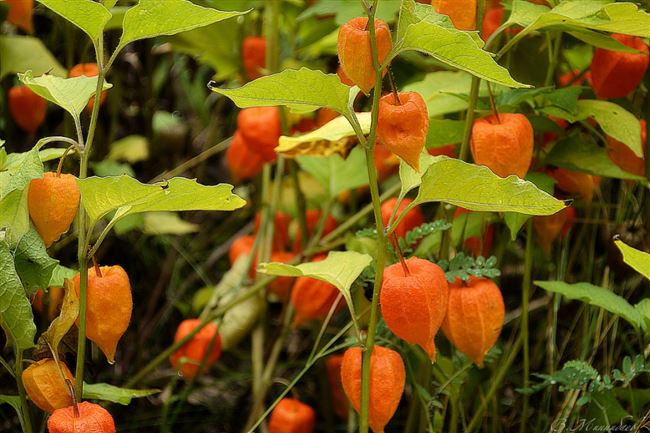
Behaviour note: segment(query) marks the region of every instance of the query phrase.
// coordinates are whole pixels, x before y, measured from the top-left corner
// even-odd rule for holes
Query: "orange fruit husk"
[[[262,171],[264,163],[264,159],[256,152],[251,151],[240,132],[236,131],[229,147],[226,153],[226,162],[232,178],[235,183],[240,183],[243,181],[253,179]]]
[[[283,398],[275,407],[271,413],[268,426],[268,433],[310,433],[314,430],[316,414],[312,407],[295,399],[289,398]]]
[[[5,0],[9,6],[9,12],[6,20],[28,33],[32,33],[33,29],[32,17],[33,13],[33,0]]]
[[[562,168],[556,168],[548,171],[548,174],[555,179],[557,187],[564,192],[570,194],[575,195],[589,203],[592,201],[596,186],[591,175]]]
[[[239,112],[237,122],[238,126],[238,130],[251,152],[256,153],[266,162],[274,162],[277,156],[275,149],[278,145],[279,139],[281,132],[280,113],[278,107],[253,107],[243,109]]]
[[[418,344],[427,354],[432,362],[436,360],[436,352],[434,338],[446,314],[449,290],[444,271],[436,265],[428,261],[416,257],[412,257],[404,261],[408,271],[404,269],[401,263],[390,265],[384,271],[380,297],[381,312],[388,328],[396,335],[410,344]]]
[[[341,366],[343,359],[343,355],[339,354],[329,355],[325,360],[325,364],[326,372],[331,394],[333,410],[338,417],[343,419],[347,419],[349,410],[349,403],[345,394],[341,380]]]
[[[401,356],[396,352],[390,349],[374,345],[370,359],[370,383],[369,414],[368,419],[370,427],[374,433],[384,433],[384,429],[396,411],[403,393],[405,381],[405,368]],[[356,346],[347,350],[344,354],[341,366],[341,379],[345,393],[355,410],[359,413],[360,407],[362,356],[362,350]]]
[[[80,201],[80,193],[75,177],[69,174],[62,174],[58,176],[52,172],[45,172],[42,179],[34,179],[29,183],[28,200],[29,213],[35,227],[47,248],[61,237],[69,228],[76,216]]]
[[[51,413],[58,409],[70,406],[73,402],[66,383],[60,374],[54,359],[43,359],[27,367],[22,374],[22,379],[24,387],[32,402],[42,410]],[[64,377],[74,383],[74,377],[64,362],[59,361],[59,365]]]
[[[118,342],[127,329],[130,321],[133,307],[131,288],[128,276],[120,265],[104,266],[100,267],[101,276],[97,273],[95,268],[88,269],[87,291],[86,330],[86,337],[95,343],[105,355],[110,363],[114,362],[114,356]],[[76,294],[80,296],[80,274],[73,276],[73,283]],[[79,317],[76,322],[79,326]]]
[[[461,30],[472,30],[476,29],[477,0],[432,0],[431,4],[438,13],[448,15],[455,27]]]
[[[253,80],[262,76],[263,75],[261,69],[266,68],[266,39],[263,37],[249,36],[244,38],[242,45],[242,59],[246,76],[249,80]]]
[[[9,112],[17,125],[22,129],[32,134],[35,133],[40,126],[44,121],[46,116],[47,106],[45,99],[33,92],[28,86],[22,85],[10,88],[7,95]]]
[[[426,104],[421,95],[416,92],[403,92],[398,94],[399,104],[394,94],[387,94],[380,98],[378,113],[377,138],[386,148],[401,158],[417,171],[419,171],[419,158],[425,146],[429,122]]]
[[[475,121],[472,128],[471,151],[476,164],[488,166],[497,176],[504,177],[515,175],[524,179],[532,160],[534,143],[533,127],[523,114],[504,113],[497,116],[493,114]]]
[[[64,408],[58,409],[52,414],[48,420],[48,429],[50,433],[115,433],[116,430],[113,418],[108,411],[99,405],[88,402],[82,402],[76,406],[79,413],[75,415],[75,408],[71,406]]]
[[[186,343],[170,356],[170,361],[173,367],[177,369],[185,379],[191,380],[196,374],[204,372],[208,367],[218,360],[221,354],[221,341],[216,324],[210,323],[204,327]],[[202,322],[198,319],[187,319],[180,323],[174,338],[174,342],[180,341],[198,326]],[[206,357],[206,353],[214,338],[210,352]],[[203,367],[200,371],[200,364],[206,358]],[[185,362],[181,365],[181,358],[185,358]]]
[[[358,17],[349,21],[339,28],[337,49],[340,65],[345,75],[365,93],[368,94],[375,84],[376,76],[373,65],[370,41],[370,33],[367,27],[368,17]],[[379,64],[383,63],[392,46],[392,41],[389,27],[384,21],[375,19],[376,42]],[[385,74],[386,68],[381,73]]]
[[[648,47],[640,37],[618,34],[611,34],[613,38],[625,45],[642,52],[640,53],[628,53],[612,51],[596,47],[590,67],[590,73],[592,81],[592,85],[597,97],[602,99],[621,98],[626,96],[638,87],[645,74],[649,64]]]
[[[478,367],[483,367],[484,356],[497,341],[502,328],[505,314],[505,308],[501,292],[493,281],[482,278],[471,277],[467,284],[459,279],[449,285],[449,302],[446,315],[442,325],[443,332],[451,343],[459,350],[469,357]]]

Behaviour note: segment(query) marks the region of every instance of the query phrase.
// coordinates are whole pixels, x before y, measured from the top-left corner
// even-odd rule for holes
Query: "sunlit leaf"
[[[47,100],[59,106],[70,113],[74,118],[78,118],[86,106],[89,99],[95,95],[97,84],[97,77],[91,77],[81,76],[73,78],[62,78],[51,75],[44,75],[34,78],[30,70],[24,74],[19,74],[19,79],[33,91]],[[103,89],[110,89],[113,85],[103,82]]]
[[[82,30],[90,37],[93,42],[97,41],[104,28],[111,17],[109,10],[103,4],[90,0],[38,0],[39,2]]]
[[[248,12],[230,11],[222,11],[212,8],[208,8],[197,5],[187,0],[141,0],[138,4],[127,11],[124,17],[122,35],[116,51],[120,51],[123,47],[132,42],[143,39],[166,35],[172,35],[209,25],[222,20],[246,14]]]
[[[139,135],[130,135],[113,142],[110,146],[109,154],[107,155],[107,159],[118,160],[123,160],[133,164],[140,161],[147,160],[149,156],[149,143],[146,137]]]
[[[475,211],[508,212],[516,212],[529,215],[551,215],[565,207],[564,203],[536,187],[533,183],[521,179],[515,176],[504,178],[499,177],[486,167],[467,163],[457,159],[441,156],[433,157],[424,154],[423,158],[432,162],[422,174],[421,183],[417,197],[410,207],[427,202],[443,202]]]
[[[161,235],[165,234],[174,235],[181,235],[196,232],[199,230],[199,225],[182,220],[176,212],[148,212],[144,214],[144,233],[151,235]]]
[[[119,218],[132,214],[151,211],[234,210],[243,206],[246,202],[236,195],[232,194],[232,186],[225,184],[210,186],[201,185],[194,180],[183,178],[174,178],[167,181],[154,184],[143,184],[130,176],[103,177],[93,177],[77,180],[80,190],[83,204],[93,224],[108,213],[116,210]]]
[[[212,91],[222,94],[230,99],[240,108],[263,106],[286,106],[294,110],[303,112],[312,111],[321,107],[330,108],[342,114],[348,112],[348,101],[356,96],[359,90],[355,87],[350,87],[342,83],[336,74],[326,74],[320,71],[305,68],[297,69],[288,69],[276,74],[261,77],[235,89],[227,89],[211,87]]]
[[[618,248],[621,252],[623,256],[623,261],[646,278],[650,280],[650,254],[636,249],[629,246],[622,241],[617,239],[615,243]]]

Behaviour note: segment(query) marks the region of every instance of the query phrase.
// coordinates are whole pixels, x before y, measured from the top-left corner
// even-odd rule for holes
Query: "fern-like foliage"
[[[650,372],[650,363],[645,360],[642,355],[638,355],[633,359],[627,355],[623,361],[622,370],[614,369],[611,375],[602,375],[586,361],[576,360],[567,361],[562,369],[550,375],[544,374],[534,374],[543,381],[526,388],[518,388],[517,391],[523,394],[532,394],[551,386],[557,385],[560,392],[575,390],[585,390],[585,394],[578,400],[578,405],[583,405],[591,401],[591,394],[614,389],[619,385],[623,387],[628,386],[632,380],[641,374]]]
[[[409,256],[413,253],[413,248],[421,239],[434,233],[444,231],[450,229],[453,225],[444,220],[437,220],[430,223],[425,223],[411,230],[403,237],[398,238],[398,245],[404,257]],[[364,237],[377,238],[377,231],[373,228],[365,228],[356,232],[356,237]],[[398,257],[392,245],[388,244],[388,249],[393,258]]]
[[[459,278],[466,282],[473,276],[480,278],[488,278],[492,279],[500,276],[500,270],[496,268],[497,262],[496,257],[492,256],[487,259],[481,256],[475,258],[468,256],[461,252],[454,256],[450,261],[444,260],[439,261],[438,264],[446,273],[447,281],[452,282]]]

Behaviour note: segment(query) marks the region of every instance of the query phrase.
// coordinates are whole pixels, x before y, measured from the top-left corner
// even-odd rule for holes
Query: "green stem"
[[[381,68],[378,58],[374,18],[379,0],[375,0],[371,8],[367,11],[371,50],[376,77],[373,94],[371,130],[365,146],[366,163],[377,233],[377,254],[375,262],[375,276],[368,329],[362,361],[362,372],[359,421],[359,433],[368,433],[369,424],[368,422],[369,410],[370,384],[370,361],[375,339],[378,316],[378,303],[386,257],[386,242],[383,223],[380,208],[381,204],[378,187],[378,177],[373,156],[376,134],[379,100],[381,96],[382,82]],[[365,142],[359,136],[360,142]]]
[[[473,76],[472,79],[469,98],[464,127],[463,138],[461,145],[459,156],[460,160],[466,161],[469,153],[469,145],[471,137],[474,118],[479,92],[480,84],[480,78]]]
[[[78,340],[77,347],[77,356],[75,372],[75,393],[80,399],[83,394],[83,383],[86,341],[87,291],[87,273],[88,262],[87,245],[89,241],[86,224],[86,214],[82,199],[78,214],[78,248],[77,253],[79,265],[80,280]],[[83,179],[87,177],[88,162],[92,147],[98,117],[100,102],[100,97],[103,87],[105,71],[103,65],[103,36],[101,33],[95,46],[96,58],[98,69],[97,85],[87,138],[84,145],[83,134],[78,117],[74,119],[81,150],[80,155],[80,167],[79,178]]]
[[[16,357],[15,370],[15,376],[21,403],[21,409],[22,415],[20,418],[24,433],[32,433],[33,429],[32,430],[30,411],[26,393],[22,380],[23,366],[23,351],[15,348]]]
[[[533,235],[533,220],[531,217],[527,223],[527,234],[524,264],[524,272],[522,288],[521,324],[520,332],[523,342],[523,374],[522,387],[526,389],[529,385],[530,364],[529,353],[529,300],[532,281],[532,269],[533,259],[532,255]],[[521,416],[520,433],[526,432],[526,420],[528,409],[528,395],[524,393]]]

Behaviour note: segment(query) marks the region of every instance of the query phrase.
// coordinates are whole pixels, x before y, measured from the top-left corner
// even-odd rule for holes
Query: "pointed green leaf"
[[[634,307],[640,315],[642,320],[641,325],[642,328],[646,334],[650,334],[650,298],[645,298],[638,303],[634,305]]]
[[[72,78],[62,78],[51,75],[43,75],[39,77],[33,77],[30,70],[24,74],[18,74],[21,81],[28,86],[36,93],[51,102],[61,107],[70,113],[74,118],[78,118],[86,106],[90,98],[95,95],[97,84],[97,77],[89,77],[83,76]],[[110,89],[112,85],[108,83],[104,82],[103,89]]]
[[[243,12],[235,11],[222,11],[212,8],[208,8],[196,5],[187,0],[141,0],[138,4],[127,11],[124,17],[123,26],[123,33],[115,52],[120,51],[123,47],[132,42],[143,39],[166,35],[173,35],[201,27],[230,18],[246,14],[248,11]]]
[[[608,0],[584,0],[562,1],[550,11],[546,6],[535,5],[523,0],[514,0],[513,5],[513,10],[508,20],[509,24],[518,24],[525,27],[501,49],[500,54],[504,53],[520,40],[532,32],[544,29],[571,31],[581,29],[627,34],[643,37],[650,37],[650,14],[640,9],[634,3],[624,2],[612,2]]]
[[[526,175],[526,180],[527,180],[533,183],[539,188],[550,195],[554,195],[554,184],[555,182],[553,178],[540,172],[531,172]],[[504,220],[510,232],[512,240],[515,240],[518,233],[521,228],[531,216],[518,213],[508,212],[504,216]]]
[[[577,102],[578,108],[578,114],[575,120],[581,120],[593,117],[606,134],[628,146],[636,156],[642,157],[643,153],[641,141],[641,132],[639,120],[631,113],[614,103],[608,101],[596,100],[580,100]]]
[[[551,215],[565,207],[564,203],[536,187],[533,183],[521,179],[515,176],[504,178],[499,177],[486,167],[467,163],[459,160],[442,156],[436,157],[429,157],[433,163],[423,173],[418,195],[410,207],[427,202],[443,202],[475,211],[508,212],[516,212],[529,215]]]
[[[330,108],[342,114],[348,112],[348,101],[356,95],[358,88],[344,85],[336,74],[326,74],[320,71],[303,68],[298,70],[288,69],[279,73],[259,78],[237,89],[223,89],[214,87],[210,89],[229,98],[239,107],[243,108],[261,106],[286,106],[298,111],[312,111],[321,107]]]
[[[582,283],[570,284],[560,281],[535,281],[536,285],[548,291],[561,294],[571,299],[579,300],[588,304],[602,308],[612,313],[621,317],[637,328],[641,325],[641,316],[637,310],[622,297],[607,289],[583,282]]]
[[[95,44],[107,23],[111,19],[111,14],[107,8],[100,3],[90,0],[37,0],[41,3],[86,33]]]
[[[183,178],[174,178],[167,181],[154,184],[144,184],[135,179],[128,176],[123,175],[112,177],[91,177],[84,179],[77,179],[81,194],[83,204],[92,223],[96,223],[99,219],[112,211],[118,211],[115,218],[119,218],[132,214],[151,211],[172,211],[213,210],[228,211],[237,209],[245,205],[245,201],[236,195],[232,194],[232,186],[227,184],[221,184],[213,186],[205,186],[198,183],[194,180]]]
[[[581,134],[575,134],[558,142],[546,157],[544,162],[560,167],[605,177],[643,181],[646,179],[624,171],[610,160],[604,148],[596,144],[592,136]]]
[[[431,149],[448,145],[453,144],[461,143],[463,138],[464,128],[464,121],[460,120],[440,119],[429,119],[429,129],[428,129],[426,145],[427,149]]]
[[[615,244],[621,252],[623,256],[623,261],[646,278],[650,280],[650,254],[636,249],[629,246],[620,240],[616,239]]]
[[[297,157],[296,159],[301,168],[313,176],[324,188],[327,192],[330,198],[334,198],[339,194],[344,191],[363,186],[368,184],[368,177],[367,170],[362,169],[366,167],[365,152],[359,147],[355,147],[347,158],[343,159],[340,155],[336,154],[325,157],[321,156],[305,156]]]
[[[34,346],[34,339],[36,331],[31,305],[25,293],[24,289],[16,272],[14,265],[14,261],[9,246],[6,241],[0,238],[0,324],[7,336],[7,340],[13,342],[18,350],[23,350],[28,349]]]
[[[0,395],[0,405],[4,404],[8,404],[13,407],[16,412],[19,416],[22,414],[20,397],[19,396],[7,395]]]
[[[58,264],[58,260],[52,259],[47,253],[44,243],[34,228],[30,227],[26,234],[23,236],[17,246],[14,259],[16,271],[20,278],[28,296],[35,294],[40,289],[48,287],[54,270]]]
[[[157,389],[132,389],[122,388],[105,383],[100,383],[92,384],[84,383],[83,388],[83,399],[107,401],[120,404],[125,406],[130,404],[132,399],[144,397],[161,392]]]
[[[313,262],[304,263],[294,266],[281,263],[263,263],[258,266],[258,272],[264,273],[270,275],[297,277],[309,277],[324,281],[336,286],[345,298],[349,306],[353,306],[350,291],[351,285],[359,276],[362,272],[372,261],[372,256],[351,251],[339,252],[332,250],[324,260]]]
[[[71,269],[61,265],[57,265],[54,269],[52,273],[51,279],[47,287],[64,287],[64,279],[72,279],[78,272],[77,270]]]
[[[528,85],[520,83],[512,78],[508,70],[496,63],[491,54],[481,49],[469,34],[422,21],[408,26],[401,41],[396,44],[397,50],[395,55],[405,51],[414,50],[427,54],[446,64],[458,69],[463,70],[482,79],[509,87],[529,87]]]
[[[29,70],[38,75],[46,73],[50,73],[57,76],[67,76],[67,71],[63,67],[45,46],[41,40],[37,38],[28,36],[0,36],[0,80],[10,74],[15,74],[24,72]]]

